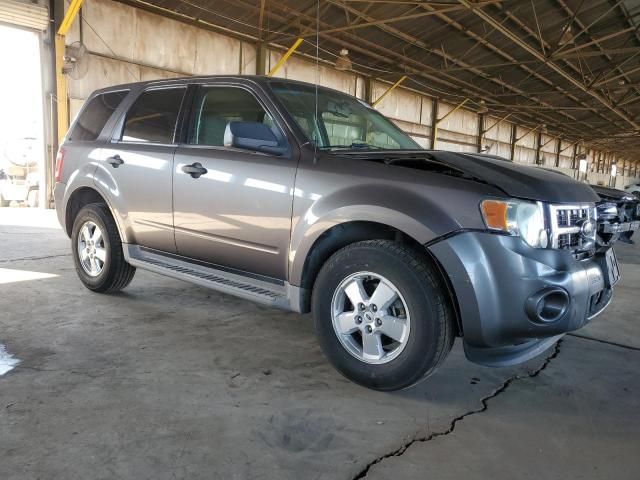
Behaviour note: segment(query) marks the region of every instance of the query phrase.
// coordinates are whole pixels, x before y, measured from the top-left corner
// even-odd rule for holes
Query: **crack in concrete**
[[[0,264],[10,263],[14,262],[27,261],[42,260],[54,258],[66,257],[70,257],[72,255],[70,254],[58,254],[56,255],[52,255],[37,257],[25,257],[21,258],[13,259],[0,260]]]
[[[567,335],[582,339],[596,342],[625,349],[635,351],[640,351],[640,347],[631,346],[615,342],[588,336],[580,334],[572,333],[567,334]]]
[[[539,375],[550,363],[554,359],[560,354],[561,339],[555,345],[554,352],[545,359],[541,366],[525,375],[516,375],[509,378],[490,394],[480,399],[481,407],[467,412],[453,418],[446,430],[432,433],[421,437],[415,437],[402,445],[393,451],[377,458],[366,465],[352,480],[364,479],[368,474],[371,468],[389,458],[402,456],[414,443],[423,443],[428,442],[442,436],[450,435],[455,429],[458,423],[468,417],[477,414],[485,412],[488,408],[488,401],[505,392],[513,381],[523,378],[533,378]]]

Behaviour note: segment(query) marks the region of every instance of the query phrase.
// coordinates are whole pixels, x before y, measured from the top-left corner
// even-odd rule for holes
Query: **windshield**
[[[318,89],[318,111],[316,117],[316,88],[312,86],[283,82],[271,82],[271,88],[310,141],[316,144],[320,149],[331,150],[382,149],[422,149],[417,143],[377,111],[355,97],[324,89]]]

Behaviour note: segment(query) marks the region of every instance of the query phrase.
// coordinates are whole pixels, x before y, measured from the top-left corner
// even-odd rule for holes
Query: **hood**
[[[385,151],[359,151],[341,152],[341,154],[400,166],[421,169],[421,164],[441,164],[458,172],[457,176],[461,176],[497,187],[511,197],[556,203],[594,203],[601,200],[590,186],[579,182],[561,173],[514,163],[501,157],[439,151],[405,151],[387,150]],[[423,169],[434,171],[433,167]]]
[[[619,201],[630,202],[637,201],[637,198],[625,191],[609,187],[602,186],[598,185],[590,185],[593,190],[597,193],[602,200]]]

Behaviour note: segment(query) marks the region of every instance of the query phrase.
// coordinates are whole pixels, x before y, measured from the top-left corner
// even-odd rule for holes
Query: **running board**
[[[133,266],[139,268],[232,295],[274,307],[297,311],[296,305],[291,299],[298,299],[298,289],[286,283],[279,285],[245,276],[193,263],[142,248],[137,245],[123,244],[123,250],[126,261]]]

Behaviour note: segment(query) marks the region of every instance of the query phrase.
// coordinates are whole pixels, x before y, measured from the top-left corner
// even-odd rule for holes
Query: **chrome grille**
[[[550,205],[551,235],[551,247],[554,248],[574,251],[587,250],[593,248],[595,240],[595,227],[591,236],[585,236],[582,231],[582,225],[585,221],[594,220],[595,222],[597,216],[595,206],[588,204],[582,205]]]

